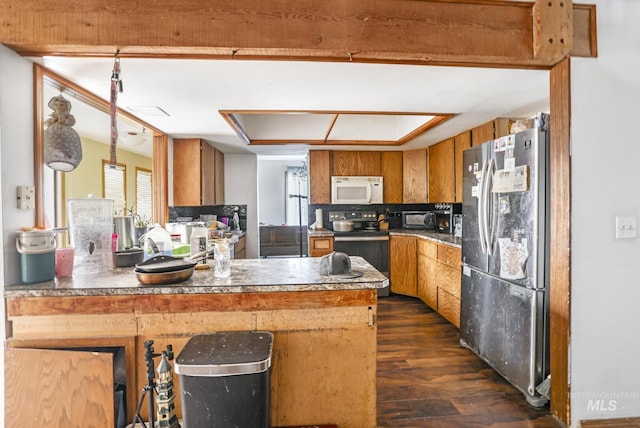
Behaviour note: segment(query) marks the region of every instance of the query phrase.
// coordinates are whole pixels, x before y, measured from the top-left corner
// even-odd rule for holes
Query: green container
[[[21,272],[21,281],[25,284],[30,284],[49,281],[53,280],[55,277],[55,251],[54,247],[51,251],[35,253],[19,253]]]

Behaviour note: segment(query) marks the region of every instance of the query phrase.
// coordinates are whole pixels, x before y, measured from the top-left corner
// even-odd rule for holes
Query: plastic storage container
[[[19,254],[19,258],[21,275],[21,282],[25,284],[29,284],[53,280],[55,276],[55,257],[56,241],[54,232],[50,230],[35,230],[19,232],[16,239],[16,247]]]
[[[112,256],[113,212],[114,201],[111,199],[86,198],[82,199],[71,199],[67,201],[67,213],[71,246],[75,247],[75,252],[73,272],[80,274],[92,274],[111,269],[113,265]]]
[[[148,231],[144,237],[144,260],[146,260],[157,255],[172,256],[172,242],[170,233],[166,230],[156,223]],[[155,254],[152,243],[155,244],[159,254]]]
[[[196,226],[191,229],[190,242],[190,255],[193,256],[203,251],[207,250],[208,230],[203,226]]]
[[[265,331],[237,331],[233,332],[219,332],[191,337],[175,361],[175,371],[180,377],[183,422],[185,427],[240,427],[269,428],[270,384],[270,372],[273,334]]]

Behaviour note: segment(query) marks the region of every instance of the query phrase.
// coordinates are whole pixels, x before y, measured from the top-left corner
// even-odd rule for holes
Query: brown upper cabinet
[[[391,151],[389,152],[380,152],[381,160],[381,172],[383,179],[383,197],[384,203],[390,204],[403,202],[403,153],[399,151]]]
[[[173,172],[174,206],[224,205],[224,154],[202,139],[196,138],[188,139],[174,139],[173,146]]]
[[[330,204],[331,200],[331,152],[327,150],[313,150],[308,153],[309,194],[309,204]]]
[[[427,149],[418,149],[403,152],[403,203],[428,203],[427,158]]]
[[[499,118],[426,148],[404,151],[341,151],[316,150],[310,151],[308,160],[309,170],[310,204],[331,204],[331,176],[382,176],[384,181],[384,203],[394,203],[417,204],[442,202],[453,203],[462,203],[463,151],[468,148],[508,134],[513,119]]]
[[[402,203],[403,165],[403,153],[398,151],[389,152],[371,151],[343,151],[311,150],[308,156],[310,204],[331,204],[331,176],[382,176],[384,185],[384,203]]]
[[[455,145],[454,138],[451,138],[433,145],[428,148],[428,194],[430,202],[454,202],[455,198]]]
[[[472,146],[476,146],[488,141],[510,134],[510,128],[515,119],[503,118],[498,118],[472,129],[471,131],[471,142]]]
[[[381,156],[379,151],[333,151],[331,162],[331,176],[381,176]]]
[[[471,131],[466,131],[454,137],[455,145],[455,203],[463,203],[463,172],[464,168],[463,161],[463,151],[466,149],[471,147]]]

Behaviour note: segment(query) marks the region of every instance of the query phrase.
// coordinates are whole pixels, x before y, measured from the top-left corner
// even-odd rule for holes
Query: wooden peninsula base
[[[271,374],[271,425],[278,426],[321,424],[336,424],[342,428],[376,427],[376,289],[343,290],[176,294],[144,294],[101,296],[90,295],[80,296],[6,297],[7,315],[11,332],[5,356],[6,418],[8,426],[33,426],[34,414],[39,414],[40,421],[53,421],[53,414],[63,407],[70,417],[71,426],[108,426],[109,413],[113,414],[113,403],[109,403],[112,387],[97,368],[101,361],[83,360],[82,364],[76,363],[65,353],[61,369],[53,369],[53,349],[124,346],[126,355],[127,401],[127,419],[131,422],[143,386],[147,384],[143,343],[153,339],[156,353],[171,344],[177,357],[189,338],[195,335],[219,331],[264,330],[274,332]],[[31,377],[41,376],[48,384],[81,389],[56,393],[34,389],[24,376],[27,371]],[[175,375],[178,417],[182,417],[179,376]],[[48,393],[48,405],[36,404],[36,397]],[[107,392],[90,392],[89,387],[101,387]],[[142,409],[142,418],[147,418],[146,402]],[[104,372],[109,376],[109,360]],[[37,375],[36,369],[45,372]]]

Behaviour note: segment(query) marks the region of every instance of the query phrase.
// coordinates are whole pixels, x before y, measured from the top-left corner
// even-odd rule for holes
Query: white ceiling
[[[537,112],[549,110],[549,71],[429,66],[273,61],[146,59],[121,58],[120,64],[123,92],[118,95],[118,106],[127,110],[131,107],[156,106],[166,111],[170,116],[134,115],[175,138],[197,137],[205,139],[225,153],[256,153],[260,155],[292,155],[305,153],[310,147],[304,145],[268,146],[247,146],[220,114],[219,110],[288,110],[416,112],[451,113],[456,116],[399,148],[403,150],[427,146],[498,117],[531,117]],[[46,57],[33,60],[108,101],[114,58]],[[82,122],[80,106],[72,101],[77,122],[75,129],[82,134],[82,128],[88,125],[95,138],[103,129],[105,142],[109,141],[109,120],[105,124]],[[388,122],[381,120],[379,126],[388,126]],[[265,128],[274,127],[273,123],[264,123]],[[327,146],[332,150],[346,146]],[[380,134],[387,134],[388,130],[380,129]],[[385,148],[369,147],[380,151]],[[368,121],[367,126],[377,126]],[[399,150],[396,145],[389,150]]]

